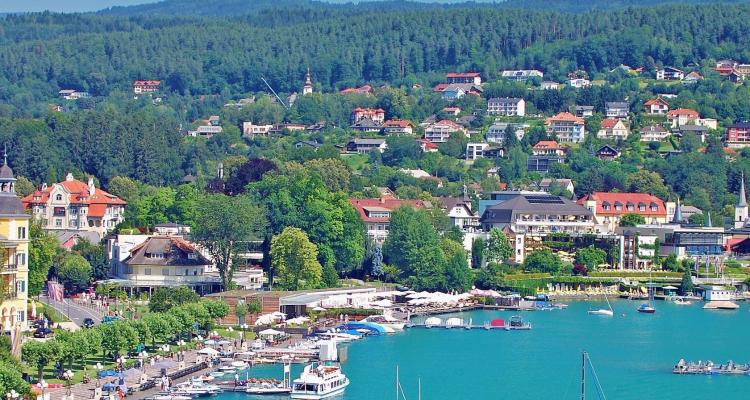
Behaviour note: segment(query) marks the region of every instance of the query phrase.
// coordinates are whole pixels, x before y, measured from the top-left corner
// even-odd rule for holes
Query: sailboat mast
[[[400,388],[399,379],[399,367],[397,364],[396,369],[396,389],[395,387],[396,393],[396,400],[399,400],[399,386]]]
[[[419,378],[418,381],[418,400],[421,400],[421,378]]]
[[[582,354],[581,373],[581,400],[585,400],[586,395],[585,388],[585,378],[586,380],[585,373],[586,358],[586,354],[585,350]]]

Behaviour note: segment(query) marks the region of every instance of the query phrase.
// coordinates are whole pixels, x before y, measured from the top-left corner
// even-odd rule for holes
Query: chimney
[[[65,179],[67,180],[65,181],[70,181],[74,180],[74,177],[72,173],[68,172]]]
[[[94,181],[93,177],[89,177],[88,180],[88,185],[89,195],[92,196],[95,194],[95,188]]]
[[[45,191],[47,188],[48,187],[46,182],[43,182],[41,186],[41,191]]]

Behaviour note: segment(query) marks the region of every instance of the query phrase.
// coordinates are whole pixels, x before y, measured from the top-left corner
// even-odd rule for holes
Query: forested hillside
[[[488,80],[496,76],[499,68],[522,67],[543,69],[552,80],[578,68],[595,73],[623,63],[651,67],[657,64],[682,66],[712,58],[729,57],[742,60],[750,59],[750,6],[714,5],[710,6],[670,6],[628,9],[611,12],[597,11],[579,15],[534,11],[468,8],[416,10],[404,12],[354,12],[349,9],[296,10],[284,9],[235,18],[183,19],[38,14],[5,18],[0,27],[0,100],[7,104],[1,114],[32,112],[37,101],[54,96],[60,88],[84,89],[96,96],[105,95],[117,89],[128,90],[133,79],[164,79],[168,89],[183,94],[232,94],[264,89],[260,77],[264,77],[278,90],[287,92],[299,89],[307,66],[324,90],[365,82],[409,83],[420,77],[430,82],[439,79],[440,72],[455,69],[479,70]],[[316,22],[292,23],[303,20]]]

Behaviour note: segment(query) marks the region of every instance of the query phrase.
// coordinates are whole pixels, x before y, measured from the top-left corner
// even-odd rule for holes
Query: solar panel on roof
[[[559,197],[555,196],[524,196],[527,201],[532,204],[565,204]]]

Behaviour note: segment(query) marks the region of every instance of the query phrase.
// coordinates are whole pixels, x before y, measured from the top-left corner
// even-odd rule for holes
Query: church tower
[[[748,219],[748,206],[746,198],[745,184],[744,177],[744,171],[741,178],[741,184],[739,196],[739,201],[735,207],[734,224],[734,228],[737,229],[744,227]]]
[[[309,68],[308,69],[306,75],[305,82],[302,93],[303,93],[303,97],[305,95],[312,94],[313,92],[313,88],[311,80],[311,76]]]

